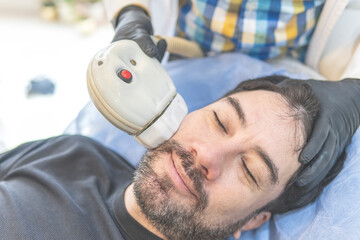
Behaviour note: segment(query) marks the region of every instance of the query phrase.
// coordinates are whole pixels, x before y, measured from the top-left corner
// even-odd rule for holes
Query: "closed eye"
[[[214,111],[213,111],[215,119],[217,123],[222,129],[226,134],[228,134],[227,131],[225,127],[220,120],[216,112]]]
[[[243,166],[248,176],[250,176],[250,177],[257,186],[259,187],[259,186],[255,178],[250,171],[247,166],[244,160],[245,159],[241,159]]]

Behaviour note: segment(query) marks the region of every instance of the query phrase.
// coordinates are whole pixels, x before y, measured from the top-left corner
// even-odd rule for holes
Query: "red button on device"
[[[132,77],[131,73],[127,70],[122,70],[121,73],[122,77],[126,79],[131,79]]]
[[[131,82],[132,78],[132,74],[127,70],[124,69],[122,70],[121,71],[117,73],[118,77],[124,81],[124,82],[129,83]]]

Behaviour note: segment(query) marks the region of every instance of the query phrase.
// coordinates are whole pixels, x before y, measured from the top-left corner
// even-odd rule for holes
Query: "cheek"
[[[180,127],[176,133],[174,134],[173,139],[180,141],[180,142],[187,139],[191,139],[197,136],[204,136],[204,134],[208,131],[204,131],[204,126],[205,124],[204,119],[199,111],[195,111],[187,115],[184,119],[180,126]]]
[[[248,215],[258,208],[255,207],[260,203],[258,201],[262,196],[260,192],[252,190],[242,182],[240,181],[236,172],[232,171],[226,173],[224,178],[220,181],[213,184],[209,184],[206,188],[209,196],[208,214],[222,218],[227,218],[232,219],[240,217],[244,217]]]

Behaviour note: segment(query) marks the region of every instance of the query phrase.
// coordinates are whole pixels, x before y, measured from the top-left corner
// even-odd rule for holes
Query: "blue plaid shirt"
[[[195,41],[200,44],[205,52],[209,54],[214,51],[214,53],[231,51],[239,51],[254,57],[261,59],[268,59],[280,56],[287,55],[303,60],[305,56],[306,49],[325,1],[325,0],[306,1],[300,0],[287,0],[277,1],[265,0],[261,1],[257,0],[179,0],[180,4],[179,17],[177,27],[177,35]]]

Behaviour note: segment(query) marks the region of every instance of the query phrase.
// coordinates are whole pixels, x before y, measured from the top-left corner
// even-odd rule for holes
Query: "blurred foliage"
[[[42,18],[48,21],[59,21],[59,22],[76,24],[80,31],[84,33],[89,33],[93,31],[99,24],[106,21],[105,16],[105,12],[101,0],[43,0],[41,4],[41,9],[40,14]]]

